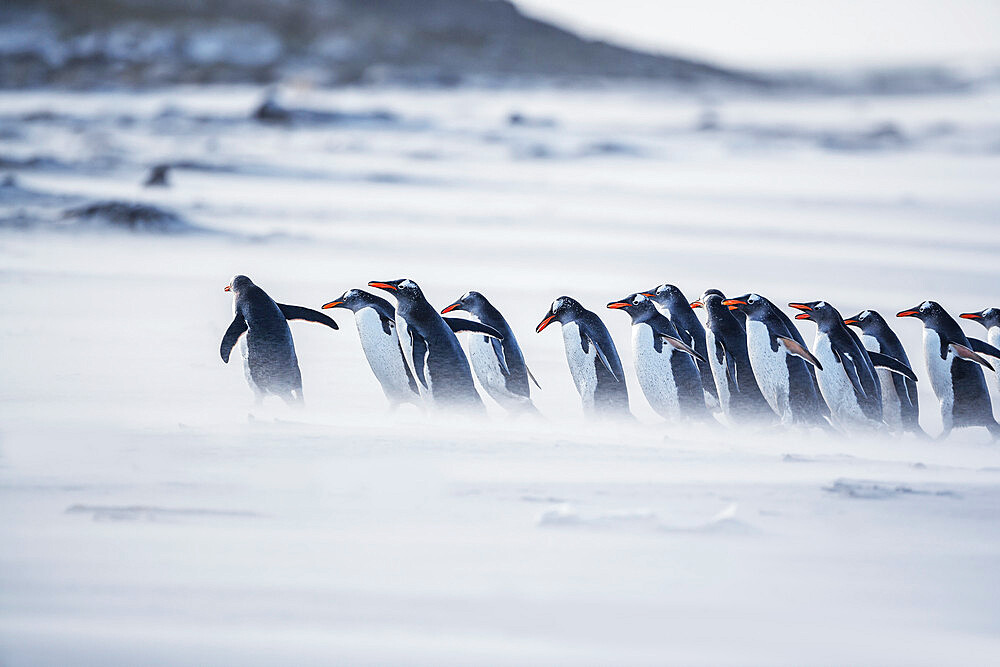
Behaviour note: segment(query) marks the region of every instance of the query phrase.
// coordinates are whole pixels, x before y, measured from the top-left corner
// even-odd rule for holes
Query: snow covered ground
[[[826,299],[848,315],[870,306],[888,315],[932,297],[956,313],[1000,305],[1000,91],[923,98],[697,99],[639,90],[282,91],[281,105],[341,115],[303,114],[289,124],[252,121],[263,90],[195,88],[145,93],[4,93],[0,98],[0,172],[15,178],[0,188],[0,658],[3,665],[448,664],[993,664],[1000,651],[1000,452],[984,430],[960,431],[944,442],[667,426],[646,405],[631,370],[628,318],[602,305],[635,290],[673,281],[693,299],[709,286],[734,294],[755,290],[779,302]],[[493,404],[489,422],[429,418],[405,408],[392,415],[366,366],[350,314],[332,310],[342,331],[294,322],[307,410],[272,404],[255,412],[238,364],[222,364],[217,348],[231,317],[231,297],[222,290],[234,273],[246,273],[279,301],[315,307],[370,280],[412,277],[440,307],[472,288],[483,292],[506,314],[542,387],[534,397],[546,420],[507,422]],[[638,425],[584,424],[557,331],[533,332],[554,296],[570,294],[601,314],[620,347]],[[65,210],[103,200],[140,201],[176,212],[190,227],[166,234],[105,229],[64,217]],[[941,428],[920,354],[919,322],[893,320],[921,379],[922,423],[933,435]],[[141,187],[150,166],[173,162],[168,189]]]

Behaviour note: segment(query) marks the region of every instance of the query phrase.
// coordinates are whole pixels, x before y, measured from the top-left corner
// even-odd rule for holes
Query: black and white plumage
[[[820,363],[784,324],[777,308],[765,298],[756,294],[748,294],[721,302],[728,308],[741,310],[746,316],[747,348],[751,366],[762,394],[783,423],[829,427],[824,416],[828,411],[820,395],[814,378],[806,366],[822,367]]]
[[[324,305],[322,309],[343,308],[353,312],[362,349],[372,371],[393,408],[403,403],[420,404],[420,394],[415,380],[403,354],[397,333],[394,307],[387,300],[359,289],[349,289],[335,300]]]
[[[1000,308],[985,308],[981,311],[961,314],[961,318],[976,321],[988,330],[986,341],[995,348],[1000,348]],[[988,383],[994,387],[994,393],[993,398],[994,402],[1000,401],[1000,359],[987,356],[988,360],[996,371],[992,374],[986,373]]]
[[[982,341],[968,338],[959,325],[936,301],[926,301],[915,307],[899,312],[896,317],[915,317],[921,320],[924,326],[923,332],[924,354],[932,387],[939,402],[943,425],[942,437],[947,436],[954,428],[978,426],[986,426],[995,437],[1000,437],[1000,426],[993,417],[991,403],[983,371],[996,372],[982,354],[1000,357],[1000,350]]]
[[[921,436],[926,436],[919,423],[919,407],[916,381],[907,376],[876,366],[875,370],[880,381],[883,410],[883,420],[892,432],[911,432]],[[858,328],[861,332],[860,339],[866,350],[894,359],[912,370],[912,366],[899,339],[879,313],[871,309],[862,311],[853,317],[845,318],[844,324]]]
[[[554,321],[561,324],[567,361],[576,387],[580,395],[585,415],[589,417],[630,417],[628,394],[622,365],[614,343],[605,325],[596,314],[586,309],[576,300],[566,295],[554,300],[545,316],[536,328],[536,333],[540,333]]]
[[[730,422],[739,423],[767,418],[773,419],[774,414],[759,388],[750,362],[744,325],[745,317],[738,318],[733,314],[741,311],[732,311],[723,304],[724,296],[719,290],[707,290],[700,300],[692,303],[690,308],[704,308],[707,315],[705,328],[708,358],[723,413]]]
[[[812,351],[821,364],[817,374],[821,393],[829,408],[832,422],[847,431],[861,427],[881,428],[883,423],[881,383],[875,371],[875,362],[916,380],[909,368],[892,359],[868,351],[852,330],[848,329],[836,308],[824,301],[794,302],[788,305],[802,311],[795,319],[814,321],[818,327]]]
[[[503,339],[471,333],[468,341],[470,362],[480,384],[489,396],[511,413],[538,412],[531,399],[529,379],[539,385],[528,368],[515,336],[503,315],[480,292],[470,291],[441,311],[441,315],[456,311],[466,312],[477,321],[502,333]]]
[[[703,386],[696,362],[705,360],[690,346],[682,341],[670,319],[659,312],[651,300],[642,293],[636,293],[606,305],[610,309],[621,309],[631,317],[633,358],[639,384],[648,402],[659,415],[670,421],[676,422],[685,419],[708,419],[710,415],[705,403]]]
[[[718,404],[718,395],[708,358],[705,329],[690,307],[690,303],[678,287],[670,284],[662,284],[655,288],[641,293],[665,311],[673,324],[681,340],[695,350],[701,359],[697,361],[700,379],[705,393],[705,402],[710,409],[715,409]]]
[[[421,393],[436,408],[462,409],[477,412],[484,411],[483,403],[475,387],[469,363],[455,332],[466,330],[502,338],[501,334],[491,327],[467,320],[454,318],[443,318],[427,300],[418,285],[409,278],[390,281],[371,281],[368,285],[390,292],[397,299],[396,316],[397,332],[403,352]]]
[[[224,336],[220,346],[220,355],[227,364],[233,347],[240,342],[245,375],[259,405],[267,393],[278,396],[289,403],[298,404],[303,403],[301,375],[289,326],[287,320],[299,319],[323,324],[333,329],[338,329],[336,322],[320,312],[302,307],[277,303],[246,276],[236,275],[224,289],[233,293],[234,318]]]

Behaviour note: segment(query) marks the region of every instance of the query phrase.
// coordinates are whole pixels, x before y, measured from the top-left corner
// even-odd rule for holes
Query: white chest
[[[374,374],[387,393],[407,395],[410,391],[409,384],[403,359],[400,353],[400,348],[396,325],[390,323],[390,333],[386,334],[378,314],[373,308],[362,308],[355,313],[355,320],[363,352]]]
[[[995,391],[994,404],[1000,403],[1000,373],[1000,359],[987,356],[986,358],[994,368],[995,372],[991,373],[985,373],[990,384],[994,387]],[[1000,349],[1000,326],[994,326],[987,330],[987,341],[993,346]]]
[[[900,430],[902,424],[901,415],[901,405],[899,397],[896,391],[892,372],[881,368],[875,368],[881,387],[883,414],[883,421],[894,431]],[[860,338],[865,349],[871,352],[881,353],[881,346],[877,338],[863,333]]]
[[[677,420],[681,417],[678,391],[671,364],[671,357],[675,352],[673,347],[665,343],[661,347],[661,351],[657,352],[654,346],[654,336],[652,328],[643,322],[632,326],[632,342],[634,362],[638,381],[650,405],[662,416],[668,419]]]
[[[954,361],[954,351],[949,347],[943,360],[941,356],[941,339],[934,329],[925,326],[923,332],[924,354],[931,385],[940,404],[943,423],[946,430],[951,428],[953,417],[952,411],[954,404],[954,388],[952,383],[951,368]]]
[[[787,353],[780,345],[777,351],[771,349],[769,331],[766,325],[760,322],[748,319],[746,328],[749,359],[761,392],[773,410],[785,421],[789,421],[791,417],[788,395],[789,389],[789,375],[785,358]]]
[[[852,383],[843,364],[839,360],[833,349],[831,340],[825,332],[818,331],[813,346],[813,353],[824,369],[817,371],[817,379],[821,393],[830,409],[832,418],[842,425],[858,422],[863,423],[868,421],[860,406]]]
[[[593,344],[589,344],[587,352],[582,350],[579,326],[574,321],[562,325],[562,332],[568,365],[576,387],[581,397],[585,410],[591,410],[594,406],[594,395],[597,385],[597,376],[595,363],[596,351]]]

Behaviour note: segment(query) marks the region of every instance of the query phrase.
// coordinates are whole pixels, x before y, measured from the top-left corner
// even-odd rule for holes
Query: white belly
[[[408,326],[404,318],[400,317],[397,311],[395,318],[397,336],[408,365],[417,383],[418,390],[422,396],[428,399],[432,398],[430,373],[426,367],[426,357],[422,360],[424,363],[424,372],[423,377],[427,384],[427,388],[423,385],[420,379],[421,376],[417,373],[413,355],[413,347]]]
[[[583,403],[584,412],[588,413],[594,410],[594,395],[597,385],[597,376],[595,364],[596,352],[594,345],[590,343],[588,352],[584,353],[581,346],[580,332],[579,327],[574,321],[562,326],[562,331],[568,364],[576,387]]]
[[[401,355],[396,325],[390,324],[390,334],[385,334],[379,314],[373,308],[363,308],[355,313],[356,324],[363,352],[374,374],[380,383],[387,398],[391,401],[407,400],[414,396],[410,388],[405,363]]]
[[[924,353],[932,388],[939,402],[945,433],[952,428],[953,417],[954,394],[951,373],[951,366],[954,360],[954,352],[949,346],[945,360],[941,358],[940,350],[941,340],[935,330],[925,326],[923,333]]]
[[[1000,404],[1000,359],[993,357],[987,356],[985,357],[993,366],[995,373],[985,372],[988,382],[993,389],[993,399],[992,403],[995,408]],[[993,346],[1000,349],[1000,326],[994,326],[987,330],[987,341]]]
[[[729,389],[725,362],[725,358],[720,362],[717,357],[716,348],[716,339],[714,333],[710,328],[706,328],[707,355],[715,384],[719,397],[720,404],[724,414],[728,417],[730,416],[730,404],[731,398]]]
[[[681,417],[678,393],[670,361],[675,349],[667,344],[663,344],[661,353],[657,353],[654,347],[653,332],[649,325],[641,323],[632,326],[632,342],[634,363],[639,384],[647,400],[657,413],[669,420],[678,421]]]
[[[787,353],[780,345],[777,351],[771,350],[769,330],[763,323],[748,319],[746,328],[749,358],[760,390],[771,407],[784,423],[789,423],[792,419],[788,397],[789,393],[789,376],[785,358]]]
[[[470,333],[468,342],[470,362],[477,379],[482,387],[490,397],[503,407],[510,409],[526,407],[524,403],[531,402],[528,398],[509,391],[506,386],[506,377],[503,372],[491,339],[480,334]]]
[[[851,381],[844,366],[838,360],[832,348],[831,341],[825,332],[817,331],[812,351],[824,369],[817,371],[817,378],[821,394],[829,407],[833,421],[843,427],[862,424],[867,425],[871,423],[864,413],[860,406]]]

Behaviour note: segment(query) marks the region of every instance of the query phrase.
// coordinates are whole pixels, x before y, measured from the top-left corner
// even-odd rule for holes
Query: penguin
[[[335,300],[323,305],[322,309],[343,308],[353,311],[363,352],[393,410],[405,402],[420,406],[420,395],[416,382],[403,354],[397,334],[394,307],[385,299],[358,289],[349,289]]]
[[[469,335],[469,356],[473,371],[487,394],[510,413],[538,412],[530,397],[529,379],[539,386],[526,364],[520,348],[511,328],[500,312],[480,292],[470,291],[441,311],[442,315],[456,311],[465,311],[479,322],[499,331],[503,337],[502,341],[496,337]]]
[[[982,368],[994,373],[993,368],[982,354],[1000,358],[1000,350],[979,340],[974,343],[966,336],[959,325],[936,301],[925,301],[917,306],[897,313],[897,317],[915,317],[923,322],[923,334],[924,352],[932,387],[939,402],[944,428],[939,438],[945,438],[954,428],[978,426],[986,426],[995,439],[1000,437],[1000,426],[993,417],[992,408]]]
[[[607,304],[607,309],[621,309],[631,317],[633,357],[639,384],[650,405],[661,416],[673,423],[685,419],[705,420],[711,417],[705,402],[705,396],[696,361],[704,359],[691,347],[682,341],[670,319],[660,313],[650,299],[641,293],[636,293]]]
[[[707,290],[700,300],[691,303],[690,308],[704,308],[707,314],[706,327],[706,342],[710,365],[723,414],[732,423],[773,418],[773,412],[760,390],[752,369],[747,349],[747,341],[744,325],[732,314],[742,312],[723,306],[724,296],[719,290]]]
[[[919,407],[916,381],[907,376],[876,366],[876,372],[880,381],[883,410],[883,420],[892,432],[911,432],[922,437],[927,436],[919,424]],[[902,344],[881,315],[873,310],[864,310],[854,316],[845,319],[844,324],[861,330],[861,342],[870,353],[874,352],[895,359],[913,371]]]
[[[443,318],[427,300],[416,282],[405,278],[391,281],[372,281],[367,285],[390,292],[397,300],[395,316],[398,336],[406,359],[422,395],[436,408],[464,409],[478,414],[486,411],[474,384],[468,360],[455,334],[458,331],[472,331],[501,339],[502,335],[491,327],[468,320],[453,318]]]
[[[267,393],[278,396],[290,404],[302,405],[303,401],[301,374],[290,329],[286,320],[304,320],[323,324],[333,329],[339,328],[335,321],[324,314],[307,308],[277,303],[245,275],[236,275],[224,289],[234,296],[233,306],[235,317],[225,333],[220,348],[221,359],[227,364],[233,348],[240,341],[246,379],[256,398],[256,402],[259,406]]]
[[[662,284],[657,287],[640,293],[666,310],[669,317],[682,341],[696,351],[701,359],[697,364],[705,396],[706,405],[712,410],[718,406],[718,395],[708,358],[705,329],[690,307],[690,303],[676,286],[669,284]]]
[[[561,296],[553,301],[550,308],[536,328],[536,333],[540,333],[553,322],[561,323],[567,361],[575,384],[581,397],[584,414],[589,417],[630,417],[627,387],[621,362],[613,341],[605,325],[596,314],[586,309],[576,300],[567,296]]]
[[[828,412],[807,366],[822,369],[821,364],[804,344],[800,343],[784,324],[775,306],[764,297],[752,293],[732,299],[723,300],[722,305],[743,311],[747,318],[746,334],[748,354],[755,377],[762,394],[783,424],[799,424],[829,428],[823,416]]]
[[[845,430],[868,427],[877,429],[883,427],[883,417],[881,385],[875,370],[876,365],[915,381],[916,377],[909,368],[894,359],[867,350],[853,331],[848,328],[838,310],[826,301],[788,303],[790,307],[803,311],[796,316],[796,320],[809,320],[816,323],[817,331],[812,351],[823,366],[818,373],[819,386],[823,397],[829,406],[833,423]]]
[[[976,321],[987,329],[987,342],[994,347],[1000,348],[1000,308],[988,308],[981,311],[961,314],[960,318]],[[1000,401],[1000,364],[1000,360],[991,357],[987,357],[994,369],[994,374],[986,373],[989,382],[994,388],[994,401]]]

